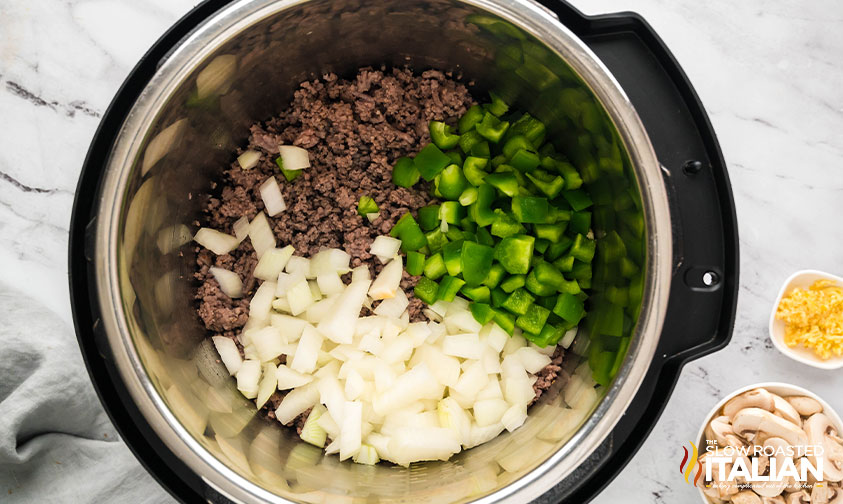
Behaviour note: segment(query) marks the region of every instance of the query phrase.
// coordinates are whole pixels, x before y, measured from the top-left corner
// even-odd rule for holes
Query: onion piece
[[[259,191],[266,210],[269,216],[274,216],[284,211],[287,207],[279,186],[274,176],[271,176],[259,186]]]
[[[270,313],[272,309],[272,303],[274,299],[274,295],[276,288],[275,282],[263,282],[258,288],[250,303],[249,314],[250,320],[253,319],[264,322],[268,321]]]
[[[248,235],[259,259],[265,251],[276,247],[276,239],[265,214],[263,212],[259,212],[249,225],[249,230]]]
[[[289,245],[281,249],[275,248],[267,250],[260,258],[253,272],[254,277],[264,280],[276,280],[293,254],[294,250],[293,246]]]
[[[403,272],[403,265],[400,257],[396,257],[385,266],[371,285],[368,294],[372,299],[377,300],[393,298],[400,288],[400,283]]]
[[[316,278],[321,275],[333,273],[341,275],[351,271],[349,265],[351,258],[349,254],[343,250],[331,248],[321,250],[310,259],[310,270],[307,278]]]
[[[262,372],[262,377],[260,381],[256,401],[256,407],[259,409],[265,405],[269,398],[277,389],[276,367],[274,363],[270,362],[263,363]]]
[[[249,228],[249,219],[245,216],[241,216],[233,225],[233,229],[235,237],[241,242],[248,236]]]
[[[278,366],[276,371],[277,387],[280,390],[284,390],[297,388],[312,382],[313,381],[313,377],[309,375],[300,373],[291,369],[286,365],[283,364]]]
[[[328,411],[322,406],[318,404],[313,407],[304,424],[300,436],[302,440],[319,448],[323,448],[327,439],[327,432],[319,425],[318,420]]]
[[[395,292],[395,296],[391,298],[383,300],[374,310],[375,315],[393,318],[399,318],[409,305],[409,301],[406,296],[403,289],[398,288]],[[425,336],[426,337],[428,333],[426,331]]]
[[[237,388],[246,398],[253,399],[257,397],[259,386],[259,382],[261,374],[261,363],[256,360],[244,360],[241,366],[237,373]]]
[[[577,335],[578,331],[578,327],[573,327],[567,331],[561,339],[559,343],[564,349],[568,349],[574,340]]]
[[[261,329],[250,332],[249,338],[256,351],[260,361],[265,362],[273,361],[283,353],[287,343],[282,336],[280,328],[268,326]]]
[[[289,145],[280,145],[279,150],[284,170],[299,170],[310,167],[309,155],[307,151],[301,147]]]
[[[369,213],[365,214],[366,218],[368,219],[370,223],[380,217],[380,212],[371,212],[373,213]]]
[[[243,170],[249,170],[257,166],[261,156],[260,152],[252,150],[245,151],[237,157],[237,161]]]
[[[340,441],[340,460],[345,460],[357,454],[361,447],[362,429],[362,404],[358,401],[346,401],[343,410],[344,414],[341,426]]]
[[[371,283],[369,280],[353,281],[335,301],[333,311],[320,321],[317,327],[320,332],[333,342],[340,344],[348,344],[352,343],[356,322],[358,318]]]
[[[308,325],[307,321],[292,316],[280,314],[270,314],[270,322],[273,327],[279,328],[284,339],[289,343],[293,343],[298,341],[304,329]]]
[[[515,357],[519,359],[527,372],[533,374],[537,373],[551,362],[551,358],[546,355],[541,353],[534,349],[528,346],[519,349],[514,353]]]
[[[295,371],[302,373],[312,373],[316,368],[318,354],[323,342],[323,337],[312,325],[306,326],[300,339],[294,356],[290,364],[290,368]]]
[[[238,274],[234,272],[221,268],[215,267],[211,267],[209,270],[220,286],[220,288],[224,294],[233,299],[243,297],[243,284]]]
[[[527,409],[526,405],[513,405],[504,413],[500,423],[510,432],[512,432],[523,424],[527,417]]]
[[[200,228],[194,236],[193,239],[202,246],[210,250],[217,255],[224,255],[229,253],[237,248],[240,243],[236,237],[208,228]]]
[[[478,334],[474,333],[463,334],[449,335],[444,337],[442,346],[444,354],[466,359],[479,360],[482,356],[484,347],[479,338]]]
[[[324,295],[329,296],[336,294],[339,294],[346,288],[339,275],[335,272],[333,273],[326,273],[318,275],[317,274],[316,281],[319,288]]]
[[[213,336],[212,340],[223,364],[224,364],[230,375],[234,376],[239,370],[243,362],[243,361],[235,342],[231,339],[223,336]]]
[[[277,420],[283,424],[289,423],[309,408],[313,407],[317,404],[319,397],[318,390],[315,384],[311,383],[302,387],[296,388],[286,395],[275,412]]]
[[[398,239],[387,235],[379,235],[374,240],[370,248],[370,254],[377,256],[381,261],[384,264],[397,255],[402,242]]]
[[[299,256],[292,256],[285,266],[285,271],[290,274],[300,276],[307,278],[312,278],[310,275],[310,259]]]
[[[286,298],[290,308],[290,313],[295,316],[305,312],[314,302],[310,288],[310,287],[306,279],[302,278],[287,289]]]
[[[477,401],[473,407],[473,415],[478,426],[485,427],[500,422],[504,414],[511,407],[508,403],[502,399],[488,399]]]

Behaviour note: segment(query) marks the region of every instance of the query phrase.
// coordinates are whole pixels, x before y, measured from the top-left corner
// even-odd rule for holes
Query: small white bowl
[[[817,368],[831,370],[843,367],[843,357],[834,357],[824,360],[817,356],[812,349],[801,346],[789,347],[784,343],[785,323],[775,317],[777,309],[783,297],[796,288],[808,289],[816,280],[827,279],[835,281],[837,285],[843,287],[843,278],[817,270],[801,270],[790,276],[784,283],[774,303],[769,322],[769,333],[773,344],[780,352],[797,361]]]
[[[835,426],[839,432],[843,432],[843,421],[836,411],[824,400],[816,394],[808,390],[798,386],[790,384],[778,382],[764,382],[743,387],[733,392],[724,398],[714,407],[710,410],[700,428],[696,437],[700,457],[706,448],[705,429],[708,424],[718,413],[725,404],[734,397],[750,390],[760,388],[764,388],[770,392],[784,397],[797,395],[813,398],[821,404],[823,408],[823,412]],[[701,499],[704,504],[710,504],[710,502],[702,491],[702,482],[698,488]]]

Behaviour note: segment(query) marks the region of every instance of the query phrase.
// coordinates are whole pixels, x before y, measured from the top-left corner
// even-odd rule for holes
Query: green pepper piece
[[[589,358],[589,365],[592,370],[592,377],[597,384],[604,386],[608,386],[611,382],[612,377],[611,377],[610,373],[616,358],[616,353],[608,351],[603,351],[596,353],[593,359]]]
[[[458,199],[468,183],[462,172],[462,170],[457,164],[450,164],[439,175],[440,178],[438,188],[443,197],[452,200]]]
[[[466,210],[456,201],[446,201],[441,203],[440,208],[440,219],[445,220],[448,224],[459,225],[460,220],[466,215]]]
[[[535,300],[535,298],[523,288],[521,289],[517,289],[509,295],[501,305],[501,307],[517,315],[522,315],[526,313]]]
[[[509,294],[505,293],[502,289],[496,288],[491,290],[491,296],[492,306],[497,307],[501,306],[504,301],[508,298]]]
[[[528,113],[524,113],[518,120],[513,123],[508,133],[523,135],[528,139],[534,148],[539,148],[542,144],[545,138],[546,130],[545,124],[533,117]],[[547,144],[552,149],[552,144]]]
[[[542,238],[537,238],[535,244],[534,249],[537,254],[544,254],[549,247],[551,242],[549,240]]]
[[[449,275],[456,276],[460,274],[462,270],[461,255],[464,240],[460,239],[455,241],[450,242],[445,245],[442,252],[446,268]]]
[[[506,163],[509,160],[502,154],[496,156],[491,159],[491,164],[493,168],[496,168],[501,165]]]
[[[392,174],[393,183],[398,186],[408,188],[413,186],[419,181],[420,175],[419,171],[415,165],[414,161],[408,157],[402,157],[398,159],[393,167]]]
[[[498,237],[503,238],[526,232],[524,226],[500,209],[495,209],[496,219],[492,224],[491,229],[491,234]]]
[[[587,234],[591,226],[591,212],[574,212],[571,216],[569,228],[572,232],[580,234]]]
[[[507,159],[511,159],[518,150],[532,150],[532,145],[528,139],[524,136],[519,134],[520,135],[514,135],[505,142],[502,148],[503,155],[505,155]]]
[[[495,289],[501,282],[504,276],[506,275],[506,271],[503,266],[496,262],[492,266],[489,272],[483,282],[483,285],[487,286],[491,289]]]
[[[482,184],[487,173],[484,171],[489,161],[490,160],[480,157],[468,156],[463,163],[463,173],[470,184],[474,186],[478,186]]]
[[[477,200],[471,207],[471,213],[472,217],[478,226],[483,227],[487,226],[493,223],[497,217],[491,207],[496,196],[494,187],[485,183],[478,187],[478,196]]]
[[[494,143],[498,143],[505,133],[509,126],[509,122],[500,120],[488,111],[484,116],[482,121],[475,125],[475,130],[484,138]]]
[[[567,162],[563,162],[557,165],[557,169],[561,174],[565,180],[565,189],[572,190],[580,188],[583,184],[583,180],[579,173],[574,166]]]
[[[477,242],[484,245],[491,247],[495,246],[495,241],[491,234],[486,228],[476,228],[476,234]]]
[[[488,141],[483,141],[474,144],[470,151],[470,155],[476,157],[487,159],[491,157],[491,152]]]
[[[587,238],[581,234],[578,233],[571,248],[570,253],[574,258],[583,262],[590,263],[593,259],[596,249],[596,242]]]
[[[357,208],[358,215],[365,216],[370,213],[375,213],[379,211],[379,208],[375,201],[369,196],[361,196],[358,203]]]
[[[566,321],[574,323],[578,323],[585,315],[584,305],[582,301],[573,295],[567,293],[563,293],[558,296],[552,311]]]
[[[553,224],[536,224],[535,227],[536,236],[541,239],[545,239],[552,243],[558,243],[563,238],[563,234],[567,226],[567,222],[563,221],[564,222]]]
[[[592,280],[590,279],[582,279],[576,281],[578,285],[579,288],[584,289],[590,289],[592,284]]]
[[[508,173],[494,173],[486,176],[484,180],[485,182],[498,189],[508,196],[512,197],[518,194],[519,185],[516,176],[510,172]]]
[[[550,261],[553,261],[561,257],[568,249],[573,243],[573,239],[566,235],[562,235],[557,243],[552,243],[545,254],[545,258]]]
[[[625,358],[630,342],[631,338],[628,336],[622,338],[619,347],[617,351],[615,360],[612,368],[609,373],[609,377],[610,379],[614,378],[617,374]]]
[[[405,269],[410,275],[417,276],[422,274],[424,269],[425,261],[425,256],[423,253],[412,251],[407,252],[407,259]]]
[[[478,143],[485,141],[484,137],[474,130],[470,130],[460,136],[459,145],[462,151],[467,154],[471,154],[471,149]]]
[[[556,290],[562,293],[566,293],[574,295],[582,293],[581,287],[579,283],[586,280],[564,280],[557,286]]]
[[[426,277],[435,280],[443,276],[447,271],[442,254],[440,253],[436,253],[425,260],[423,272]]]
[[[556,345],[564,335],[566,331],[563,327],[556,326],[550,323],[546,323],[538,335],[533,335],[526,332],[525,337],[537,345],[544,348],[550,345]]]
[[[436,301],[439,285],[434,281],[426,277],[421,277],[414,288],[414,295],[428,305],[432,304]]]
[[[449,242],[446,236],[438,227],[424,234],[427,241],[429,250],[430,252],[435,253],[441,250],[444,245]]]
[[[453,148],[458,145],[459,139],[459,135],[451,133],[451,127],[440,121],[431,121],[429,124],[429,131],[432,142],[439,148],[444,150]]]
[[[542,261],[536,264],[533,271],[535,272],[536,279],[543,284],[555,288],[566,280],[565,279],[561,272],[556,267],[549,263]]]
[[[569,203],[575,211],[581,211],[591,206],[593,203],[590,197],[581,188],[576,190],[563,191],[562,195]]]
[[[538,280],[535,269],[527,275],[525,282],[525,288],[529,291],[538,296],[549,296],[555,294],[558,289],[554,286],[546,285]]]
[[[507,293],[511,293],[525,285],[525,275],[511,275],[504,280],[500,283],[500,287],[503,291]]]
[[[463,206],[469,206],[474,203],[475,203],[478,195],[477,187],[468,187],[461,193],[458,199],[459,203]]]
[[[610,230],[601,241],[601,251],[606,263],[611,263],[627,256],[627,251],[623,241],[615,230]]]
[[[552,264],[562,272],[571,272],[573,268],[574,262],[575,261],[574,256],[568,255],[559,258],[555,260]]]
[[[565,183],[563,178],[557,175],[555,177],[541,170],[534,170],[534,173],[527,173],[526,175],[541,192],[549,198],[554,198],[561,192],[564,187]]]
[[[592,278],[592,266],[590,263],[586,263],[579,261],[575,261],[570,274],[569,273],[568,277],[576,280],[588,279]]]
[[[539,157],[534,152],[524,149],[520,149],[514,153],[510,160],[509,164],[523,173],[527,173],[536,169],[540,162]]]
[[[539,335],[544,326],[550,313],[550,310],[536,304],[528,306],[527,312],[516,319],[516,326],[520,328],[527,333]]]
[[[447,166],[451,163],[450,157],[445,154],[434,144],[428,144],[418,152],[414,159],[414,163],[415,167],[423,178],[427,181],[431,181]]]
[[[459,120],[458,125],[459,133],[464,134],[473,129],[477,123],[478,123],[483,119],[485,112],[481,106],[473,104]]]
[[[491,103],[487,104],[485,107],[487,111],[493,114],[498,117],[504,115],[508,111],[509,107],[498,95],[490,91],[489,94],[491,99]]]
[[[450,150],[444,153],[451,159],[450,164],[456,164],[461,166],[463,163],[463,159],[460,153],[456,150]]]
[[[477,226],[475,222],[471,220],[470,214],[460,219],[459,225],[462,229],[468,232],[474,232],[477,230]]]
[[[430,231],[440,226],[440,219],[439,215],[440,209],[440,205],[436,204],[432,204],[420,208],[418,212],[418,220],[419,224],[424,231]]]
[[[436,297],[437,300],[441,300],[449,302],[453,301],[459,291],[465,283],[464,280],[448,275],[446,275],[440,282]]]
[[[547,198],[539,197],[525,197],[517,196],[512,198],[511,208],[516,220],[522,223],[546,223],[548,216],[548,210],[549,206]]]
[[[302,174],[303,170],[287,170],[283,168],[283,161],[281,157],[279,157],[274,160],[276,164],[288,182],[291,182],[297,178]]]
[[[476,320],[481,324],[486,324],[494,319],[495,313],[491,306],[485,302],[474,302],[469,304],[469,309]]]
[[[495,323],[511,336],[513,335],[515,326],[516,317],[502,309],[498,308],[494,308],[495,313],[494,318]]]
[[[493,261],[494,249],[489,246],[470,241],[466,241],[462,243],[461,258],[461,272],[463,278],[469,286],[478,286],[483,282],[491,268]],[[448,249],[446,245],[446,254]]]
[[[490,301],[490,289],[486,286],[472,286],[464,285],[460,291],[464,296],[471,300],[476,302],[487,303]]]
[[[446,235],[448,240],[452,242],[461,240],[465,239],[465,232],[460,229],[454,226],[450,226]]]
[[[535,238],[528,235],[514,235],[502,239],[496,246],[494,257],[510,274],[527,274],[529,270],[533,255]]]
[[[405,251],[415,251],[427,245],[427,241],[425,235],[418,224],[410,213],[405,213],[396,223],[390,232],[391,235],[398,237],[402,241],[401,248]]]

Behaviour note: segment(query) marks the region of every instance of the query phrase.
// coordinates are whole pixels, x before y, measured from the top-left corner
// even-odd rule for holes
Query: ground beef
[[[557,346],[554,352],[551,356],[551,362],[537,373],[537,379],[533,386],[536,396],[533,403],[539,400],[544,393],[548,392],[557,381],[557,379],[562,372],[562,363],[564,359],[564,350],[562,346]]]

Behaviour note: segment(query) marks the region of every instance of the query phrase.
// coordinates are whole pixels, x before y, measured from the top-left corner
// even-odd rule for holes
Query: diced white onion
[[[259,385],[256,401],[257,408],[262,408],[270,397],[277,389],[276,368],[274,364],[275,363],[267,362],[262,365],[262,376]]]
[[[322,249],[310,259],[310,270],[307,278],[318,278],[318,276],[326,274],[337,274],[341,275],[350,271],[349,264],[351,258],[349,254],[342,250],[338,249]]]
[[[259,186],[259,191],[267,213],[270,216],[274,216],[284,211],[287,207],[279,186],[274,176],[271,176]]]
[[[276,239],[265,214],[260,211],[250,224],[248,233],[252,245],[256,252],[259,259],[264,252],[276,246]]]
[[[311,267],[310,264],[310,259],[299,256],[293,256],[288,261],[285,267],[285,271],[290,274],[296,276],[301,276],[307,278],[313,278],[310,274]]]
[[[380,212],[371,212],[373,213],[369,213],[365,214],[366,218],[370,221],[368,222],[372,222],[375,220],[379,217],[380,217]]]
[[[379,235],[374,240],[370,248],[370,253],[378,257],[383,264],[387,262],[397,255],[401,245],[401,240],[387,235]]]
[[[371,298],[375,300],[388,299],[394,297],[399,289],[403,271],[403,265],[399,256],[391,261],[385,266],[377,277],[372,283],[368,293]]]
[[[333,313],[331,313],[320,321],[317,327],[322,334],[333,342],[340,344],[348,344],[352,342],[356,323],[371,283],[367,280],[362,281],[353,281],[337,299],[334,305]]]
[[[298,282],[288,288],[286,294],[286,298],[290,308],[290,313],[295,316],[305,312],[314,302],[310,288],[310,287],[306,279],[301,278]]]
[[[362,404],[358,401],[346,401],[344,408],[344,417],[341,425],[340,442],[340,460],[344,460],[353,456],[361,449],[362,427]]]
[[[268,326],[250,333],[249,337],[254,347],[261,362],[268,362],[273,360],[282,354],[287,343],[282,336],[280,329],[272,326]]]
[[[236,375],[237,377],[237,388],[244,396],[250,399],[256,398],[257,396],[261,374],[261,363],[256,360],[244,360]]]
[[[246,216],[241,216],[233,225],[233,229],[235,237],[241,242],[248,236],[250,222]]]
[[[217,255],[224,255],[229,253],[237,248],[239,244],[239,240],[235,237],[209,228],[200,228],[197,232],[193,239],[198,243],[212,252]]]
[[[276,371],[277,387],[280,390],[285,390],[300,387],[313,381],[313,377],[309,375],[300,373],[291,369],[286,365],[283,364],[278,366]]]
[[[211,267],[209,270],[219,284],[222,292],[232,299],[243,297],[243,284],[238,274],[234,272],[221,268],[215,267]]]
[[[257,166],[261,156],[260,152],[252,150],[247,150],[238,156],[237,161],[243,170],[249,170]]]
[[[321,291],[325,296],[329,296],[341,293],[345,287],[339,275],[339,274],[335,273],[326,273],[318,275],[317,274],[316,281]]]
[[[213,336],[212,340],[223,364],[224,364],[230,375],[236,375],[241,366],[243,361],[235,342],[231,339],[223,336]]]
[[[561,339],[559,343],[563,348],[568,349],[571,345],[577,335],[578,331],[578,327],[575,327],[568,330]]]
[[[395,296],[384,300],[375,308],[374,313],[379,316],[394,318],[399,318],[410,303],[403,290],[399,288],[395,292]]]
[[[449,335],[444,337],[442,347],[445,354],[466,359],[479,360],[482,356],[483,346],[479,338],[478,334],[457,334],[455,335]]]
[[[294,252],[294,247],[290,245],[280,249],[274,248],[265,251],[259,260],[253,273],[254,277],[264,280],[270,280],[275,281],[284,268]]]
[[[300,147],[289,145],[281,145],[279,148],[279,152],[282,160],[283,168],[286,170],[298,170],[310,167],[310,164],[308,152],[304,149]]]
[[[311,383],[293,390],[286,395],[275,412],[277,420],[283,424],[288,424],[303,412],[317,404],[319,398],[319,394],[315,384]]]
[[[322,345],[323,339],[321,334],[312,326],[308,325],[305,328],[300,339],[294,356],[290,364],[290,368],[301,373],[311,373],[315,370],[319,351]]]

